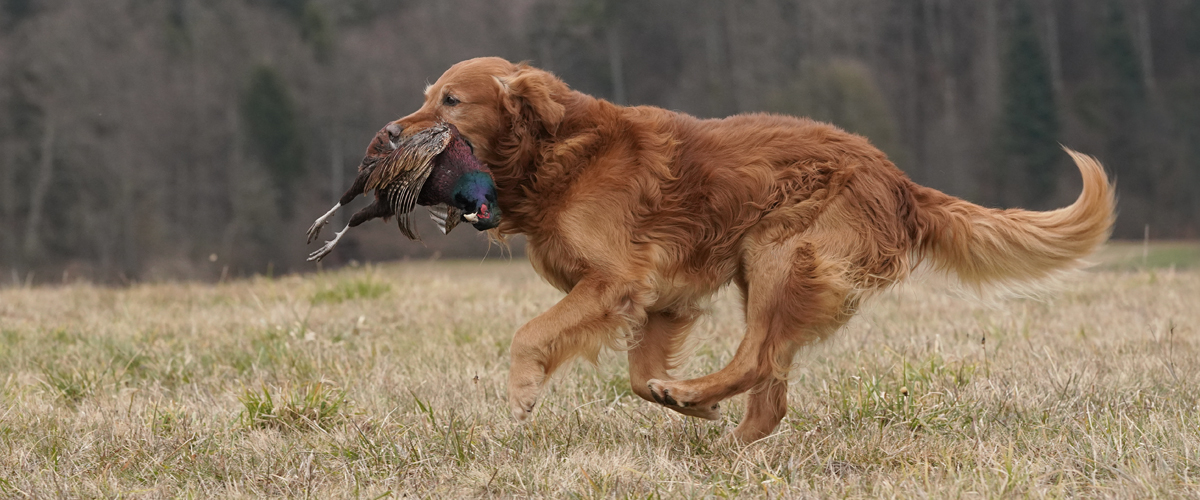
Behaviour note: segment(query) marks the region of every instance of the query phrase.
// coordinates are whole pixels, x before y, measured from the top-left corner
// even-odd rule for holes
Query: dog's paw
[[[657,379],[652,379],[647,382],[647,386],[653,399],[658,403],[682,414],[709,420],[720,420],[720,406],[716,403],[700,403],[693,401],[690,392],[680,388],[671,382]]]
[[[746,445],[767,437],[774,432],[775,426],[769,428],[746,421],[743,422],[737,426],[729,436],[729,440],[733,443],[740,445]]]
[[[514,419],[520,422],[527,421],[532,416],[533,404],[531,401],[528,405],[515,403],[510,400],[510,408]]]
[[[522,422],[527,420],[532,416],[534,407],[536,402],[536,391],[528,395],[514,394],[510,390],[509,400],[509,404],[513,417],[518,421]]]
[[[540,379],[543,377],[515,377],[510,374],[509,390],[508,399],[509,406],[515,419],[519,421],[526,421],[531,417],[537,398],[541,388]]]

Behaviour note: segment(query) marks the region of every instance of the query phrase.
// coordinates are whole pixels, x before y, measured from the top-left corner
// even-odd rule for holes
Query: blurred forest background
[[[867,136],[916,181],[983,204],[1043,209],[1070,203],[1079,188],[1078,176],[1058,143],[1098,156],[1118,179],[1120,217],[1115,236],[1140,239],[1146,226],[1154,238],[1197,238],[1200,227],[1200,0],[457,0],[0,0],[0,272],[5,279],[47,281],[79,277],[101,281],[220,277],[307,269],[304,230],[346,187],[368,141],[381,126],[418,108],[423,87],[457,60],[494,54],[549,69],[579,90],[623,104],[651,104],[710,118],[758,110],[812,116]],[[356,230],[331,256],[333,263],[406,257],[509,255],[466,226],[446,238],[424,225],[425,244],[406,241],[390,224],[375,222]]]

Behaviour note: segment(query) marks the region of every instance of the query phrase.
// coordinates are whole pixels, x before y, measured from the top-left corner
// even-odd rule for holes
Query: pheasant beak
[[[476,213],[464,214],[463,219],[471,223],[475,223],[479,221],[481,216],[485,219],[490,219],[491,215],[486,204],[481,204],[479,209]]]

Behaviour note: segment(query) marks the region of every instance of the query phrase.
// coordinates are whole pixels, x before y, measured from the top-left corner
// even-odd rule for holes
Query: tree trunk
[[[1061,101],[1063,93],[1063,84],[1062,65],[1059,42],[1058,26],[1057,15],[1054,3],[1049,1],[1044,11],[1046,29],[1045,40],[1047,49],[1046,51],[1049,62],[1052,86],[1056,97]]]
[[[901,4],[901,25],[902,39],[901,57],[904,62],[902,72],[904,92],[903,105],[908,139],[913,155],[913,164],[904,169],[918,182],[925,181],[926,162],[925,127],[921,107],[919,67],[922,63],[917,54],[918,21],[915,11],[916,5],[905,2]]]
[[[626,96],[626,89],[623,71],[623,63],[617,21],[610,22],[606,29],[606,38],[609,60],[611,76],[611,81],[613,88],[613,99],[616,104],[623,105],[627,103]]]
[[[741,82],[745,72],[739,69],[740,49],[737,39],[738,32],[737,3],[731,0],[724,0],[722,4],[724,8],[723,24],[724,28],[725,54],[725,62],[727,67],[724,72],[728,82],[728,90],[733,108],[732,113],[740,113],[744,111],[744,102],[745,98]]]
[[[1138,0],[1134,2],[1135,8],[1136,35],[1142,69],[1143,83],[1149,95],[1153,97],[1155,93],[1156,85],[1153,62],[1153,50],[1146,4],[1146,0]]]
[[[40,148],[40,153],[37,177],[30,199],[30,208],[27,220],[24,241],[24,249],[27,260],[32,259],[41,246],[38,240],[38,229],[41,223],[44,201],[49,189],[52,178],[54,161],[53,150],[55,135],[54,116],[48,111],[44,118],[45,127]]]
[[[14,153],[11,145],[0,143],[0,151],[4,152],[0,160],[0,200],[0,241],[4,242],[0,246],[0,257],[9,262],[17,262],[21,255],[21,250],[17,244],[19,240],[15,237],[16,227],[15,218],[17,202],[17,195],[14,187],[15,179]]]
[[[981,63],[982,76],[980,82],[984,115],[989,118],[995,116],[998,105],[1000,72],[999,39],[999,24],[996,0],[984,0],[983,7],[983,16],[984,30]]]
[[[706,4],[704,19],[705,23],[705,53],[707,76],[706,108],[709,116],[723,116],[729,113],[732,109],[729,102],[732,91],[730,81],[728,58],[727,30],[725,26],[723,4],[723,0],[709,0]]]

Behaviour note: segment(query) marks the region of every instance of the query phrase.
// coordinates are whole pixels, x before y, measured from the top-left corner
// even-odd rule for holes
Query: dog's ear
[[[562,121],[565,114],[565,106],[553,99],[557,96],[561,96],[567,92],[566,85],[550,73],[534,68],[522,67],[513,75],[506,77],[496,77],[502,88],[505,109],[517,119],[535,118],[549,134],[554,135]]]

